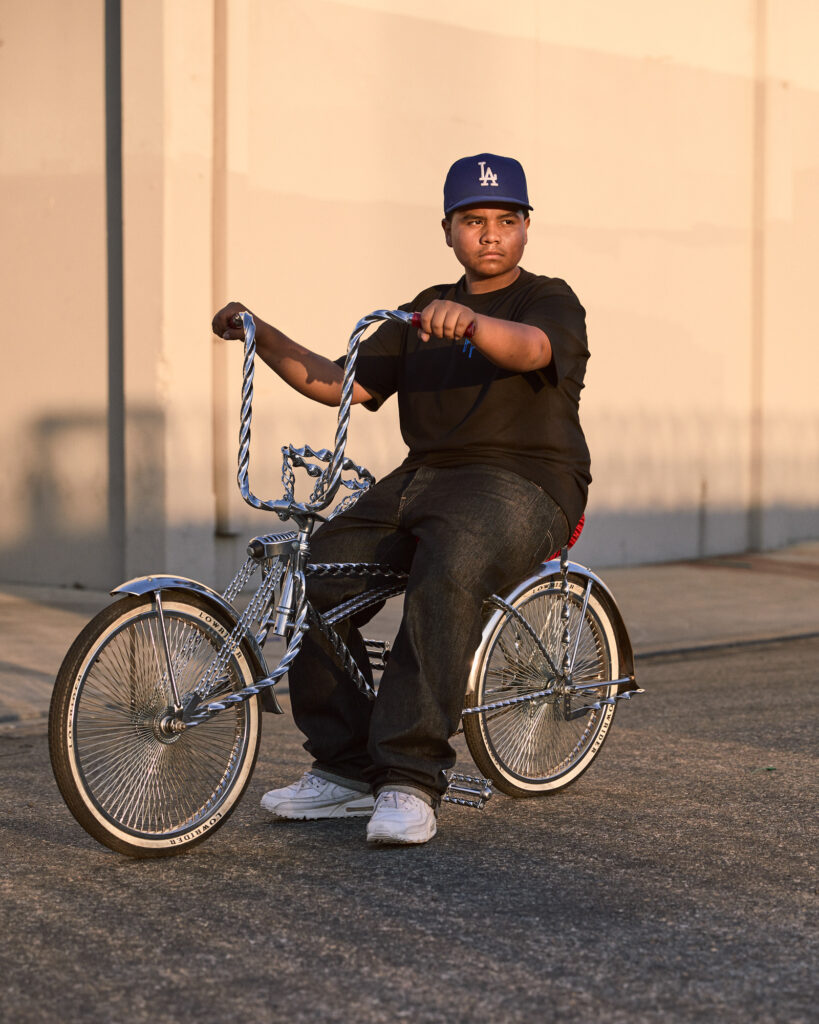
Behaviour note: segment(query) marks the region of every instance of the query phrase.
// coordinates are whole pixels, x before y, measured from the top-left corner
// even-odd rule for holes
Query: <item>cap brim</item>
[[[445,209],[445,215],[465,207],[486,205],[488,203],[492,204],[501,203],[512,205],[530,210],[534,209],[530,204],[521,202],[519,198],[515,197],[494,195],[488,196],[485,192],[481,195],[478,195],[459,200],[456,204]]]

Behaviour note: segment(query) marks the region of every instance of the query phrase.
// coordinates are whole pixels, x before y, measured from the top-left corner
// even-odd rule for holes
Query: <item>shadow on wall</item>
[[[768,414],[755,457],[752,452],[748,418],[728,411],[682,413],[671,409],[588,415],[585,427],[592,455],[592,482],[584,547],[593,551],[588,560],[596,564],[618,565],[697,558],[743,551],[754,545],[769,551],[800,541],[819,538],[819,492],[816,469],[819,459],[819,416]],[[752,465],[758,470],[757,488],[768,497],[764,506],[748,502],[754,488]]]
[[[684,561],[720,555],[749,551],[749,510],[743,507],[708,509],[702,506],[667,510],[638,509],[616,510],[593,506],[588,512],[583,535],[572,550],[572,558],[593,568],[613,567],[662,562]],[[801,541],[816,539],[819,534],[819,507],[780,504],[763,510],[772,542],[765,547],[772,549]]]
[[[122,458],[115,459],[113,474],[109,473],[109,418],[96,411],[51,414],[38,419],[22,431],[23,444],[4,446],[4,513],[0,539],[0,580],[19,582],[106,587],[122,579],[124,563],[125,512],[121,478]],[[164,420],[157,410],[137,410],[129,415],[127,428],[132,459],[131,474],[135,493],[139,494],[139,531],[155,537],[157,554],[164,550],[164,478],[162,463]]]
[[[36,420],[24,434],[24,444],[4,444],[5,466],[1,483],[4,513],[0,527],[0,581],[107,589],[131,575],[167,570],[197,577],[197,568],[186,558],[197,545],[213,546],[213,565],[218,578],[202,580],[221,589],[243,559],[248,537],[283,528],[280,519],[254,512],[241,536],[216,538],[205,521],[165,523],[164,417],[159,410],[143,409],[130,414],[127,425],[131,518],[127,520],[120,483],[109,488],[108,416],[95,412],[52,414]],[[584,532],[572,555],[593,568],[689,559],[748,550],[750,511],[741,506],[678,503],[676,508],[656,509],[644,500],[629,508],[612,508],[593,496]],[[763,511],[767,547],[773,548],[819,536],[819,505],[782,502]],[[630,447],[630,462],[623,476],[644,481],[659,470],[643,452],[643,469],[634,447]],[[114,462],[115,476],[123,471],[120,462]],[[211,502],[211,494],[202,494],[201,502]],[[125,558],[126,536],[130,559]]]

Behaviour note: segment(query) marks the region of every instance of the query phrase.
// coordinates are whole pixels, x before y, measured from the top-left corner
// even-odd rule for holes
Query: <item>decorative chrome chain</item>
[[[175,651],[171,660],[171,672],[174,677],[179,677],[207,641],[202,633],[198,631],[190,631],[181,646]],[[235,598],[242,590],[257,568],[257,563],[249,557],[239,569],[222,595],[228,603],[232,603]],[[230,637],[231,650],[235,648],[234,639],[239,637],[241,623],[237,623]],[[207,675],[215,679],[219,675],[214,671],[217,658],[209,665]],[[203,693],[205,681],[204,676],[194,689],[196,693]],[[171,677],[164,677],[165,682]],[[247,624],[245,620],[243,624],[245,628]]]
[[[308,475],[319,480],[310,498],[311,503],[319,503],[324,495],[318,493],[323,472],[320,466],[306,461],[308,457],[317,459],[321,462],[330,463],[333,454],[326,449],[313,450],[308,444],[299,449],[291,445],[282,446],[282,482],[284,489],[284,501],[290,503],[294,502],[295,478],[293,467],[305,469]],[[374,476],[364,467],[358,465],[346,456],[342,462],[342,471],[353,471],[357,478],[349,479],[340,478],[338,484],[354,492],[343,499],[328,518],[333,518],[345,509],[355,503],[363,492],[369,488],[375,480]]]
[[[300,649],[304,632],[309,628],[307,622],[308,608],[304,576],[298,569],[293,569],[293,578],[298,612],[296,616],[287,649],[275,669],[264,679],[201,706],[191,713],[186,715],[184,721],[175,721],[171,727],[176,731],[183,731],[201,724],[227,708],[246,701],[273,686],[285,675]],[[238,622],[237,627],[213,664],[212,668],[224,660],[223,670],[239,643],[231,643],[238,628]]]
[[[225,601],[232,603],[238,595],[244,588],[249,580],[257,570],[259,563],[257,559],[247,558],[229,584],[222,595]]]
[[[286,560],[280,559],[271,569],[253,596],[246,609],[239,617],[229,637],[209,666],[206,672],[195,688],[197,693],[205,697],[214,689],[218,680],[225,676],[228,663],[242,642],[251,632],[252,624],[261,621],[271,602],[272,595],[286,568]]]

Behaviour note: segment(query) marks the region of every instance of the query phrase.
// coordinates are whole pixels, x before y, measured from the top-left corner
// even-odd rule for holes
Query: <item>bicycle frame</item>
[[[245,502],[289,520],[290,528],[252,538],[246,559],[222,595],[197,581],[170,574],[144,576],[120,585],[113,593],[130,595],[101,610],[72,644],[58,672],[49,713],[49,748],[56,781],[69,809],[87,832],[110,849],[136,857],[167,856],[198,844],[224,823],[238,804],[250,780],[259,749],[262,708],[281,713],[274,689],[299,653],[307,629],[319,629],[347,674],[369,698],[376,697],[367,665],[358,665],[336,628],[341,621],[404,591],[409,576],[384,564],[310,562],[310,543],[315,522],[339,514],[373,482],[372,476],[345,456],[356,361],[364,330],[382,320],[416,323],[413,313],[379,310],[360,320],[351,336],[342,381],[337,428],[333,450],[283,447],[283,499],[259,499],[249,488],[249,452],[255,358],[255,325],[249,313],[242,316],[245,338],[238,481]],[[487,621],[472,659],[461,723],[467,748],[483,778],[449,771],[444,801],[480,808],[491,795],[493,785],[510,796],[527,796],[559,790],[581,776],[599,753],[615,713],[615,704],[636,692],[631,644],[613,597],[597,575],[568,559],[568,546],[509,591],[486,599]],[[307,600],[308,580],[325,574],[362,579],[362,592],[319,614]],[[262,650],[269,635],[280,637],[286,649],[271,672]],[[365,640],[370,668],[385,667],[389,645]],[[302,467],[316,484],[304,502],[295,498],[295,470]],[[258,585],[241,613],[237,601],[258,571]],[[229,709],[234,711],[203,731],[197,729]],[[341,487],[352,492],[336,504]]]
[[[247,545],[248,557],[222,595],[200,583],[177,576],[144,576],[121,585],[113,592],[135,594],[155,593],[158,615],[162,621],[161,591],[170,589],[193,590],[230,615],[234,625],[229,649],[247,641],[253,653],[258,675],[254,683],[218,699],[177,707],[166,723],[168,731],[176,734],[197,726],[232,706],[260,695],[267,710],[283,713],[273,690],[300,652],[303,635],[310,627],[322,631],[338,659],[361,691],[374,700],[374,689],[333,626],[346,617],[404,592],[408,576],[385,565],[365,563],[310,563],[310,535],[342,486],[353,492],[336,506],[329,518],[349,507],[374,481],[372,475],[345,455],[357,358],[362,337],[371,325],[386,320],[417,324],[417,314],[378,309],[358,321],[348,342],[333,450],[283,446],[283,499],[262,499],[252,491],[249,483],[250,444],[256,349],[255,322],[248,311],[240,316],[245,336],[237,482],[243,498],[252,508],[271,512],[296,525],[294,530],[257,536]],[[565,547],[559,561],[546,562],[537,573],[545,579],[559,575],[566,603],[570,578],[580,580],[585,590],[584,608],[592,592],[606,608],[616,629],[621,677],[611,681],[618,691],[601,702],[610,704],[639,692],[635,682],[633,654],[625,625],[612,595],[599,578],[579,563],[569,562]],[[562,657],[557,665],[513,606],[515,590],[505,599],[493,594],[486,602],[501,614],[519,618],[538,644],[556,680],[553,687],[519,698],[515,702],[531,701],[558,694],[565,699],[583,694],[584,686],[573,683],[574,650],[568,628],[564,632]],[[318,574],[365,578],[378,584],[322,615],[310,606],[306,594],[306,578]],[[486,780],[452,775],[461,796],[447,796],[452,801],[481,807],[490,793]],[[272,672],[267,665],[262,650],[270,632],[288,641],[285,652]],[[246,610],[239,615],[232,603],[259,567],[262,579]],[[295,500],[295,468],[303,468],[317,482],[307,501]],[[366,640],[372,667],[384,667],[390,645]],[[494,710],[510,703],[503,702],[464,709],[464,715]],[[579,716],[601,706],[600,702],[575,709],[571,715]],[[474,688],[476,667],[472,665],[467,692]]]

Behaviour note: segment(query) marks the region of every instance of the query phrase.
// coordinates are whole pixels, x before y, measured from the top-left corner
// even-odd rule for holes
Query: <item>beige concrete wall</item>
[[[4,3],[0,9],[0,150],[2,247],[0,251],[0,296],[5,313],[0,436],[0,579],[54,579],[67,583],[111,576],[117,561],[109,541],[108,513],[105,165],[102,4],[90,0],[59,3],[31,0]]]
[[[208,327],[211,302],[212,255],[213,53],[214,26],[213,5],[199,0],[123,4],[122,34],[125,347],[126,573],[133,576],[157,567],[211,581],[214,573],[214,538],[211,348]]]
[[[405,301],[429,282],[452,280],[459,273],[439,227],[442,177],[453,158],[485,149],[517,155],[527,168],[534,210],[526,268],[568,279],[587,308],[592,354],[582,412],[592,450],[594,482],[581,558],[599,565],[776,546],[819,532],[819,417],[815,396],[817,319],[810,278],[819,245],[817,108],[819,83],[810,45],[819,27],[819,9],[805,0],[695,0],[685,5],[528,0],[506,5],[468,0],[123,0],[123,96],[126,480],[123,569],[135,573],[163,567],[219,582],[246,532],[267,529],[266,517],[245,510],[235,493],[234,455],[240,351],[208,337],[209,316],[226,299],[239,298],[306,344],[334,356],[362,312]],[[10,186],[0,201],[18,244],[2,258],[6,308],[17,294],[36,304],[50,329],[40,344],[47,368],[33,393],[18,351],[2,415],[5,504],[0,574],[19,579],[32,520],[56,526],[45,546],[105,534],[105,459],[54,454],[60,444],[78,452],[77,429],[52,420],[47,442],[31,427],[62,410],[105,421],[104,317],[68,316],[58,289],[81,309],[104,306],[105,229],[101,3],[27,3],[7,2],[0,59],[4,123],[18,128],[13,157],[2,162]],[[259,382],[251,482],[263,496],[278,496],[281,442],[330,443],[333,414],[291,394],[268,373]],[[394,410],[354,415],[349,452],[380,474],[402,457]],[[117,562],[110,552],[107,561],[38,559],[39,576],[97,581]],[[33,53],[30,41],[43,8],[69,12]],[[37,465],[63,481],[56,502],[46,501]],[[48,193],[66,210],[64,222],[47,221]],[[36,212],[47,238],[32,240],[23,225]],[[48,253],[54,267],[45,288],[37,253]]]

